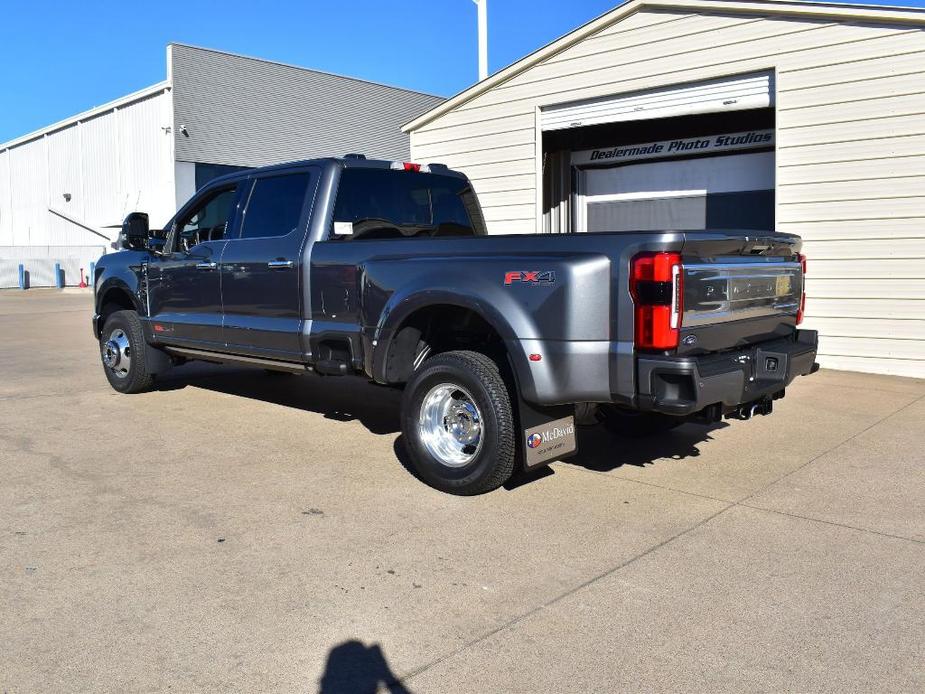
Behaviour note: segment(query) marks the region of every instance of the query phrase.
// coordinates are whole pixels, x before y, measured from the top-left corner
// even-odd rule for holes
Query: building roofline
[[[210,52],[280,66],[347,80],[359,82],[428,97],[444,99],[448,97],[399,86],[341,74],[329,71],[306,67],[280,61],[271,60],[224,50],[217,49],[179,42],[171,42],[168,47],[177,46]]]
[[[694,12],[713,11],[727,13],[783,15],[794,17],[850,19],[873,22],[920,25],[925,25],[925,9],[915,7],[863,5],[850,3],[797,0],[629,0],[565,34],[497,72],[454,95],[441,104],[401,126],[403,132],[410,133],[483,93],[586,38],[644,9],[671,10],[685,10]]]
[[[91,119],[108,111],[148,98],[171,88],[171,83],[168,79],[136,91],[114,100],[92,108],[52,124],[0,144],[0,151],[4,151],[54,132],[74,125],[79,122]]]

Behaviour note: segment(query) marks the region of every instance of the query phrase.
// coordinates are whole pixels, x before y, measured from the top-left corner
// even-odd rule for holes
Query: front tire
[[[514,421],[508,390],[496,364],[485,355],[470,351],[452,351],[430,358],[413,374],[404,391],[401,414],[402,430],[407,446],[412,467],[422,480],[436,489],[456,495],[475,495],[493,490],[504,484],[514,472],[516,456]]]
[[[149,348],[144,339],[141,323],[136,312],[129,310],[121,310],[113,313],[106,320],[100,338],[101,357],[105,374],[112,388],[119,392],[128,394],[141,392],[150,389],[155,376],[147,371],[146,353]]]

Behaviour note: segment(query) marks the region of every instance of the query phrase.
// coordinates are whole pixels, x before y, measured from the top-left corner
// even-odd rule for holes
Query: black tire
[[[668,432],[684,423],[682,418],[659,413],[645,412],[633,412],[606,405],[601,405],[598,410],[598,419],[610,432],[622,437],[633,438],[643,438]]]
[[[435,356],[425,361],[408,382],[403,395],[401,414],[402,430],[410,458],[410,465],[422,480],[438,490],[457,495],[475,495],[491,491],[503,485],[513,474],[516,459],[515,426],[508,389],[495,362],[483,354],[470,351],[452,351]],[[478,442],[473,451],[463,454],[473,456],[468,462],[449,465],[434,455],[422,436],[419,422],[427,422],[421,410],[429,393],[444,384],[460,388],[454,395],[470,395],[480,417]]]
[[[105,322],[100,339],[100,348],[104,371],[110,384],[116,391],[127,394],[143,392],[151,388],[154,380],[154,375],[148,372],[146,362],[147,350],[151,349],[145,342],[141,324],[136,312],[129,310],[121,310],[111,314]],[[113,345],[120,346],[127,340],[127,348],[120,348],[119,354],[107,361],[107,354],[113,354]],[[124,361],[128,361],[127,369]]]

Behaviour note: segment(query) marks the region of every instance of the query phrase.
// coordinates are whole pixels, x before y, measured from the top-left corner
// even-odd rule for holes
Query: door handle
[[[267,262],[267,267],[270,269],[274,269],[293,268],[293,261],[289,260],[275,260]]]
[[[196,270],[214,270],[217,266],[217,262],[200,262],[196,264]]]

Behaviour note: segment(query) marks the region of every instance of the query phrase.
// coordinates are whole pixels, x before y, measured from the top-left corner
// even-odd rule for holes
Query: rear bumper
[[[739,405],[774,396],[779,393],[798,376],[814,373],[818,341],[817,331],[798,330],[792,337],[763,343],[738,350],[710,355],[683,357],[639,356],[637,360],[637,407],[641,410],[654,411],[680,416],[693,414],[713,405],[719,405],[725,412]]]

